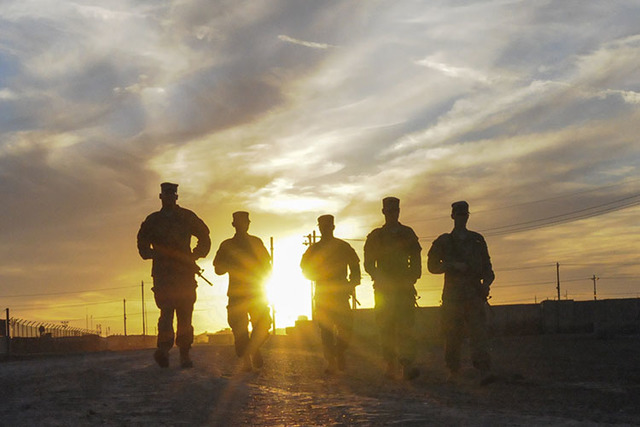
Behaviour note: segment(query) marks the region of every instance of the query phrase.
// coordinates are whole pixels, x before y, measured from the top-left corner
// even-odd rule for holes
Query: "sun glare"
[[[302,237],[295,236],[283,239],[277,239],[274,243],[274,252],[273,271],[267,286],[267,294],[269,302],[275,312],[275,321],[277,329],[294,325],[299,316],[311,317],[311,284],[302,274],[299,265],[300,260],[305,248],[302,244]]]

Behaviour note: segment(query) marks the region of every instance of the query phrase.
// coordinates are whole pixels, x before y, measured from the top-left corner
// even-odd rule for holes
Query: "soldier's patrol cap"
[[[246,211],[237,211],[232,214],[233,220],[234,222],[237,221],[241,220],[250,221],[249,218],[249,213]]]
[[[459,201],[452,203],[452,214],[469,214],[469,204],[465,201]]]
[[[161,192],[164,193],[177,194],[178,184],[168,182],[164,182],[160,184],[161,188]]]
[[[384,209],[399,209],[399,205],[400,201],[398,198],[394,197],[386,197],[382,200],[383,208]]]
[[[334,216],[329,214],[324,214],[326,215],[322,215],[317,218],[318,224],[321,225],[325,224],[328,225],[334,225]]]

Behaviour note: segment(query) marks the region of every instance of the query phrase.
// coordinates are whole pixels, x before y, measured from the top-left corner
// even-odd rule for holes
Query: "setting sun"
[[[305,248],[302,244],[301,237],[296,236],[277,240],[274,244],[275,248],[274,252],[273,271],[270,279],[267,284],[267,294],[269,302],[275,312],[275,319],[276,329],[294,325],[297,318],[302,315],[311,317],[311,286],[309,281],[303,277],[299,265],[300,260]]]

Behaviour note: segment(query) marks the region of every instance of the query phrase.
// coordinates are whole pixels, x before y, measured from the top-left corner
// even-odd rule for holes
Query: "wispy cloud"
[[[317,49],[325,49],[334,48],[337,47],[326,43],[322,43],[306,41],[297,39],[284,35],[278,35],[278,39],[286,42],[307,47]]]
[[[143,216],[158,208],[158,183],[164,180],[180,182],[180,203],[197,211],[212,226],[214,245],[227,235],[230,213],[240,207],[252,210],[253,227],[264,232],[297,235],[314,226],[318,213],[335,213],[359,239],[381,222],[380,198],[393,193],[402,199],[402,218],[426,239],[450,228],[449,203],[467,197],[475,211],[470,225],[481,228],[553,215],[637,192],[638,154],[640,79],[637,70],[640,42],[637,32],[640,7],[631,4],[486,2],[459,4],[416,2],[209,2],[205,0],[103,3],[5,0],[0,11],[0,194],[9,201],[0,214],[4,227],[0,233],[3,285],[7,290],[72,289],[80,283],[119,285],[149,274],[148,266],[138,258],[133,240]],[[617,242],[616,257],[629,260],[639,250],[633,239],[620,236],[638,208],[602,218],[489,240],[497,265],[514,265],[563,257],[597,263],[601,241]],[[614,183],[605,194],[576,193]]]

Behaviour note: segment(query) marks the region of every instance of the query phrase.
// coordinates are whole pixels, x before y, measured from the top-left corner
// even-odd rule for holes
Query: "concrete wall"
[[[148,348],[153,348],[157,345],[155,336],[142,336],[138,335],[130,336],[111,336],[106,338],[95,335],[90,335],[52,338],[49,334],[48,336],[33,338],[16,337],[11,339],[11,355],[63,354],[89,352],[104,351],[115,351],[132,350]],[[0,355],[6,354],[6,343],[4,339],[0,337]]]
[[[539,304],[524,304],[487,306],[488,325],[494,335],[521,335],[551,333],[595,333],[640,332],[640,298],[595,301],[575,301],[571,300],[545,301]],[[440,307],[421,307],[416,310],[415,333],[418,340],[438,340],[441,336]],[[374,309],[360,309],[355,312],[354,323],[354,335],[364,339],[376,339],[377,333]]]

